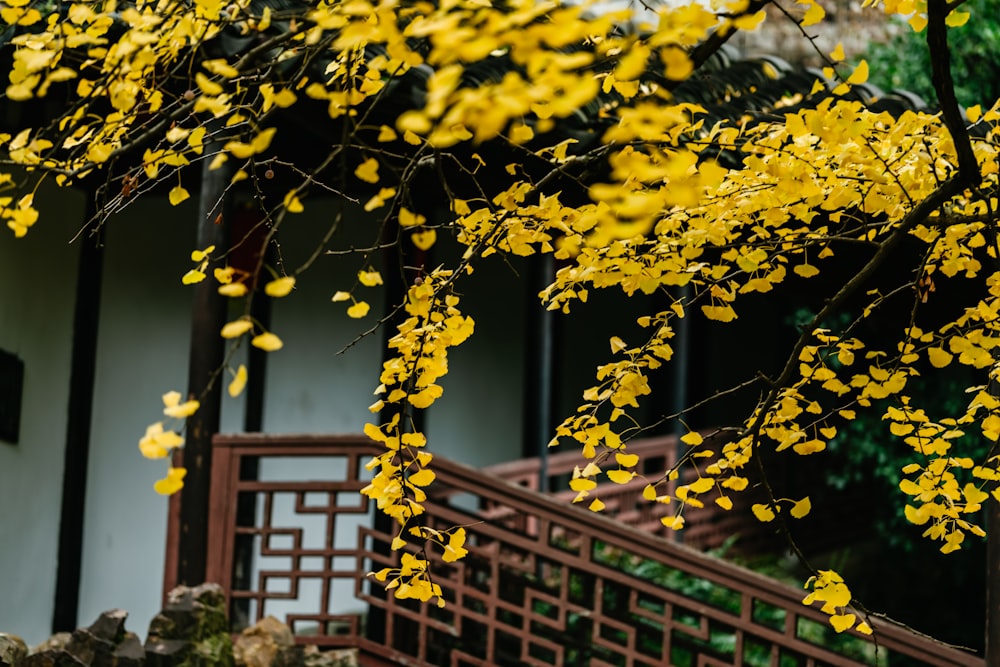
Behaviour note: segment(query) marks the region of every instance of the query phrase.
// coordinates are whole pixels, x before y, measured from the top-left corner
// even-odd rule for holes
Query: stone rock
[[[234,656],[237,667],[358,667],[357,651],[353,649],[346,649],[321,652],[315,645],[304,646],[296,643],[291,630],[287,625],[272,617],[267,617],[251,627],[244,630],[234,644]]]
[[[144,667],[145,652],[136,634],[125,630],[126,611],[116,609],[102,613],[90,627],[78,629],[72,633],[59,633],[39,645],[20,667]]]
[[[316,646],[310,646],[305,648],[305,654],[304,667],[357,667],[359,666],[357,649],[343,649],[320,652]]]
[[[60,632],[53,635],[36,646],[31,649],[30,653],[33,654],[49,650],[56,650],[63,649],[69,642],[72,636],[70,632]]]
[[[279,653],[284,653],[294,646],[294,637],[288,626],[272,616],[268,616],[252,626],[243,630],[233,647],[235,664],[241,667],[271,667]]]
[[[145,650],[143,644],[137,635],[132,632],[126,632],[121,640],[116,647],[112,655],[113,667],[143,667],[145,660]]]
[[[88,667],[74,656],[64,649],[47,649],[40,652],[31,654],[20,663],[20,667]]]
[[[22,661],[28,654],[28,648],[25,642],[21,638],[16,635],[5,633],[0,633],[0,667],[18,667]]]
[[[167,605],[151,622],[145,646],[146,662],[147,667],[233,667],[233,651],[226,611],[225,595],[220,586],[213,584],[203,584],[196,587],[178,587],[168,594]]]
[[[123,643],[132,644],[139,641],[133,633],[126,632],[125,623],[128,614],[124,610],[116,609],[102,613],[90,627],[74,631],[64,650],[77,659],[80,663],[94,667],[119,667],[119,645]],[[134,660],[123,659],[120,667],[138,667]],[[129,649],[124,648],[126,656]]]

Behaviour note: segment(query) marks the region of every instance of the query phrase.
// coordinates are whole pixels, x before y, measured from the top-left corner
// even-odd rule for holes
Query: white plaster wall
[[[375,332],[341,353],[350,342],[377,322],[383,310],[382,288],[358,287],[354,294],[371,305],[370,314],[359,320],[349,318],[345,313],[349,302],[331,303],[331,297],[337,290],[350,290],[354,285],[358,270],[368,265],[381,266],[377,252],[368,263],[359,255],[322,255],[298,278],[293,294],[273,302],[272,320],[273,330],[286,343],[284,348],[269,355],[268,361],[263,428],[268,433],[361,433],[366,420],[372,417],[366,408],[375,401],[372,392],[377,385],[381,366],[381,332]],[[336,208],[314,199],[302,214],[287,219],[279,236],[281,260],[290,275],[309,259],[334,220]],[[329,247],[366,247],[377,237],[377,224],[369,215],[358,211],[346,214]]]
[[[25,364],[19,443],[15,445],[0,441],[0,630],[20,635],[32,645],[49,635],[53,613],[64,452],[65,446],[74,291],[79,245],[69,245],[82,209],[82,198],[74,193],[63,191],[37,198],[42,217],[26,237],[17,240],[5,226],[0,231],[0,348],[19,356]]]
[[[147,425],[163,418],[161,395],[170,390],[186,391],[192,288],[181,285],[180,278],[191,266],[189,255],[193,248],[196,213],[193,206],[172,207],[163,199],[143,199],[107,223],[90,456],[88,470],[79,624],[89,624],[104,610],[121,607],[129,612],[128,628],[144,636],[150,619],[160,609],[165,543],[167,500],[153,491],[153,483],[165,474],[166,462],[143,460],[136,446]]]

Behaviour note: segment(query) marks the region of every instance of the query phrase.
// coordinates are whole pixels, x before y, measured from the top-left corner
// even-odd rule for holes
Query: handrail
[[[344,494],[353,494],[364,485],[363,463],[379,449],[361,437],[243,435],[216,437],[213,473],[210,572],[229,591],[232,608],[253,618],[282,611],[293,623],[312,622],[315,633],[298,641],[330,645],[353,646],[413,665],[561,664],[626,665],[741,665],[778,664],[781,655],[792,655],[807,665],[853,666],[874,655],[874,645],[859,637],[852,640],[861,657],[847,657],[820,645],[815,635],[827,627],[825,614],[801,604],[803,592],[738,567],[455,462],[436,457],[433,466],[438,478],[430,488],[425,520],[434,528],[467,527],[469,556],[455,564],[436,562],[434,572],[450,603],[444,610],[387,597],[363,575],[394,561],[385,549],[394,534],[391,526],[372,525],[367,498],[348,508]],[[982,659],[873,619],[879,654],[906,655],[923,665],[983,667]],[[340,461],[336,480],[239,480],[240,461],[246,457],[285,459],[301,457]],[[257,561],[251,590],[232,590],[233,561],[235,543],[253,539]],[[257,496],[257,521],[254,526],[236,526],[234,497],[239,493]],[[351,596],[336,593],[349,583],[355,601],[368,605],[367,622],[342,604]],[[306,533],[313,519],[325,522],[325,538],[309,545]],[[341,544],[343,521],[355,521],[354,544]],[[310,581],[321,599],[311,610],[302,610]],[[482,522],[480,508],[505,508],[498,520]],[[279,517],[282,501],[291,514]]]

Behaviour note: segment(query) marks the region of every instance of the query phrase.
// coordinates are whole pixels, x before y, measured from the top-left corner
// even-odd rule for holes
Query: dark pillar
[[[187,472],[180,498],[180,526],[178,548],[177,584],[194,585],[202,583],[205,576],[207,548],[207,522],[212,452],[211,443],[213,435],[219,430],[222,380],[214,375],[224,359],[224,342],[219,333],[226,320],[227,305],[225,297],[218,294],[215,281],[207,279],[195,286],[190,346],[188,393],[202,402],[199,410],[187,420],[185,448],[180,452],[180,459]],[[205,162],[200,189],[196,247],[202,249],[214,245],[217,253],[228,247],[228,210],[218,210],[231,177],[230,169],[222,168],[212,171]]]
[[[98,222],[87,233],[83,234],[80,240],[72,339],[66,439],[64,460],[62,500],[59,531],[55,599],[52,627],[53,632],[76,630],[80,586],[84,515],[98,331],[103,254],[103,230]],[[97,210],[91,198],[84,213],[87,219],[93,219]]]
[[[555,313],[546,309],[539,303],[537,295],[554,280],[555,268],[554,257],[550,253],[529,257],[527,273],[527,290],[525,346],[524,390],[523,457],[539,457],[539,469],[538,490],[544,493],[549,491],[548,465],[548,444],[554,435],[555,359]]]
[[[986,596],[986,616],[985,665],[1000,665],[1000,503],[991,498],[986,504],[987,553]]]

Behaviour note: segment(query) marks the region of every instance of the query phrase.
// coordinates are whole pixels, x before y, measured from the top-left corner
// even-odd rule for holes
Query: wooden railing
[[[449,604],[444,608],[394,599],[364,575],[395,562],[387,547],[394,531],[380,526],[368,501],[357,493],[366,484],[364,464],[377,449],[363,438],[247,436],[217,437],[214,452],[210,531],[209,576],[227,589],[236,627],[270,615],[285,618],[301,643],[359,647],[364,654],[413,666],[532,665],[727,667],[749,666],[964,665],[982,667],[984,660],[925,639],[886,623],[874,622],[876,642],[848,633],[834,635],[821,612],[801,605],[802,592],[704,554],[473,469],[436,457],[433,466],[437,475],[426,504],[426,525],[437,528],[465,526],[469,556],[454,564],[435,562],[434,576]],[[255,461],[259,479],[240,479],[248,461]]]

